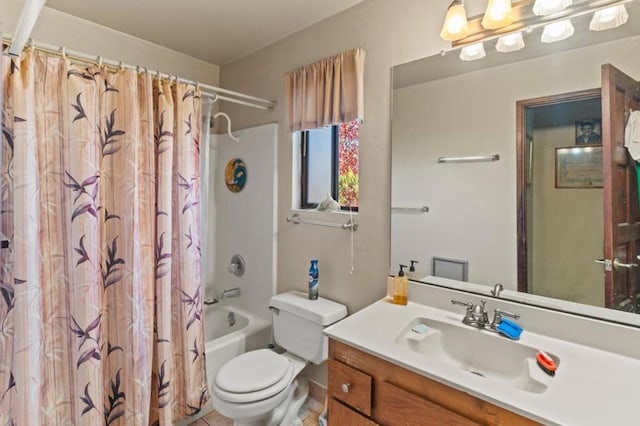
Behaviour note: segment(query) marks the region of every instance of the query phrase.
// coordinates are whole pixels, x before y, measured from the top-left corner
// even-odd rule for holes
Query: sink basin
[[[452,323],[424,318],[416,318],[404,329],[396,339],[396,344],[402,345],[423,356],[431,362],[463,370],[480,378],[491,381],[498,385],[503,385],[533,393],[543,393],[552,382],[554,378],[544,373],[536,363],[537,349],[509,339],[489,331],[476,329],[460,323]],[[429,329],[421,334],[411,330],[420,324],[424,324]],[[559,366],[558,357],[548,353]]]

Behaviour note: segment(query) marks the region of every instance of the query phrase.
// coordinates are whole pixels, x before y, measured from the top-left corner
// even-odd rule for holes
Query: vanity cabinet
[[[502,425],[506,426],[533,425],[538,423],[526,418],[403,368],[338,341],[329,339],[328,421],[330,426],[408,425],[433,426]]]

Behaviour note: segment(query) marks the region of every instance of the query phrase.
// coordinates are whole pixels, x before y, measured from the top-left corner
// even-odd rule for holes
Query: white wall
[[[265,112],[223,104],[223,109],[231,114],[237,128],[276,121],[280,123],[278,138],[278,263],[277,292],[294,289],[306,291],[309,258],[320,259],[320,295],[345,303],[351,313],[384,296],[389,263],[390,216],[389,211],[390,176],[390,78],[393,65],[437,52],[447,45],[438,38],[440,24],[450,0],[425,1],[421,0],[368,0],[356,6],[299,32],[256,53],[221,68],[221,84],[227,88],[278,101],[275,111]],[[351,275],[350,236],[347,231],[306,225],[294,225],[284,221],[291,213],[292,188],[293,184],[291,136],[286,130],[286,106],[283,82],[284,72],[354,47],[363,47],[367,53],[365,64],[365,121],[361,128],[360,147],[360,210],[358,217],[360,228],[354,235],[355,255],[355,271]],[[347,220],[342,214],[326,214],[324,219],[341,223]]]
[[[529,281],[529,293],[598,306],[604,307],[604,277],[602,265],[596,264],[594,260],[604,257],[603,252],[603,190],[599,188],[577,189],[555,188],[556,147],[572,146],[575,139],[575,126],[570,126],[535,129],[533,133],[533,163],[532,190],[533,194],[532,211],[535,238],[532,245],[532,260],[530,264],[534,280]]]
[[[422,270],[430,271],[430,261],[433,256],[450,257],[469,261],[469,281],[490,286],[500,281],[508,289],[517,289],[516,186],[516,101],[600,87],[600,64],[609,62],[626,72],[640,74],[640,55],[630,54],[640,46],[640,37],[627,39],[475,72],[395,90],[393,121],[393,205],[426,205],[431,208],[429,214],[412,216],[395,214],[392,225],[392,243],[393,263],[406,262],[409,258],[421,261]],[[500,154],[500,161],[488,163],[437,164],[437,156]]]
[[[213,281],[207,282],[206,289],[207,297],[219,297],[223,290],[237,287],[241,289],[242,294],[238,301],[240,305],[271,322],[271,315],[268,309],[269,298],[275,294],[276,266],[276,140],[278,124],[269,124],[252,128],[234,131],[234,135],[240,137],[240,142],[236,144],[226,135],[218,135],[215,153],[215,169],[211,171],[214,188],[215,233],[210,233],[208,247],[215,247],[215,258],[209,257],[208,262],[216,261]],[[224,177],[225,166],[232,158],[240,158],[245,162],[247,169],[247,181],[244,189],[237,193],[233,193],[226,188]],[[226,270],[234,254],[242,255],[246,262],[246,273],[241,277],[237,277]]]
[[[50,8],[45,7],[38,20],[32,34],[32,39],[37,42],[42,42],[60,46],[65,46],[69,49],[96,56],[100,55],[104,58],[140,66],[217,86],[219,85],[219,67],[181,53],[82,19]],[[0,0],[0,17],[3,32],[11,34],[15,30],[23,2],[19,0]],[[108,2],[96,2],[96,7],[110,7]],[[152,25],[153,13],[150,13],[148,25]]]

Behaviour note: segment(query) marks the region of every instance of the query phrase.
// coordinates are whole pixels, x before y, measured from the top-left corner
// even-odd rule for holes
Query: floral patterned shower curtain
[[[2,59],[5,94],[3,109],[2,228],[11,238],[11,247],[0,252],[0,424],[28,425],[169,424],[199,411],[207,398],[201,307],[199,181],[200,96],[195,87],[156,79],[131,71],[108,72],[105,68],[81,68],[63,59],[29,51],[19,60]]]

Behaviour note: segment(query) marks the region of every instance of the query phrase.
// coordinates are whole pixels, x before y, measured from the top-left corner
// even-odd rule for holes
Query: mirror
[[[624,284],[633,293],[629,302],[615,298],[621,287],[610,287],[613,303],[607,303],[604,266],[594,261],[604,257],[602,174],[598,175],[603,149],[596,137],[580,140],[589,131],[601,134],[603,128],[600,97],[602,65],[609,64],[640,81],[640,9],[638,2],[626,3],[630,21],[618,28],[599,32],[588,31],[591,14],[574,19],[575,34],[572,38],[551,44],[539,43],[541,28],[524,35],[526,48],[514,53],[497,53],[493,41],[485,42],[487,58],[463,63],[455,50],[393,67],[391,239],[391,275],[397,275],[398,265],[417,260],[413,279],[444,285],[455,285],[433,277],[433,258],[450,260],[446,270],[465,264],[469,283],[466,290],[487,295],[496,283],[502,283],[506,290],[501,297],[640,326],[640,315],[618,311],[640,312],[639,267],[626,270]],[[556,99],[544,105],[533,102],[543,99]],[[580,152],[577,163],[567,153]],[[455,162],[438,162],[441,157],[451,157]],[[524,119],[518,123],[519,107]]]

